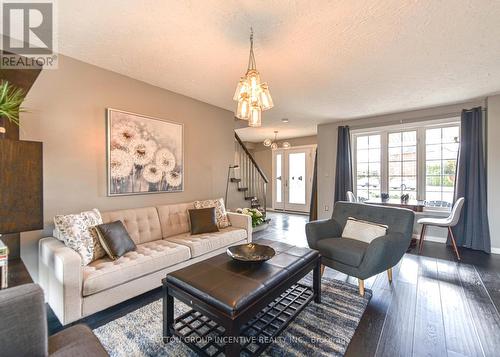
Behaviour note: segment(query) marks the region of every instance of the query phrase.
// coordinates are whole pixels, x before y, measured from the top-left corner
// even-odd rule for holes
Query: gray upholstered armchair
[[[0,291],[0,356],[69,356],[73,357],[80,356],[109,356],[98,340],[87,326],[79,324],[68,328],[48,338],[46,308],[42,289],[37,284],[27,284]]]
[[[414,222],[414,212],[405,209],[385,207],[358,203],[336,202],[331,219],[306,223],[306,234],[309,246],[322,254],[322,270],[327,266],[351,276],[358,277],[360,295],[364,295],[364,280],[372,276],[387,270],[389,281],[392,282],[392,267],[398,263],[410,245]],[[387,235],[375,239],[369,243],[347,238],[340,238],[348,217],[388,225]]]

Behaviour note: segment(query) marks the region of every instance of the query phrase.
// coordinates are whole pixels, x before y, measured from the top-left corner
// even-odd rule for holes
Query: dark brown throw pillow
[[[114,261],[128,252],[136,250],[136,246],[125,227],[121,221],[114,221],[114,222],[98,225],[96,228],[100,242],[109,257]]]
[[[209,207],[211,208],[193,209],[189,210],[191,234],[195,235],[196,234],[209,233],[214,232],[218,232],[219,230],[217,225],[215,207]]]

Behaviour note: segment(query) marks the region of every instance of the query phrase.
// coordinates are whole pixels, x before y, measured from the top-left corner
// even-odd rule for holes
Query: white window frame
[[[381,192],[389,192],[389,187],[388,170],[389,166],[388,159],[388,139],[389,133],[408,131],[417,131],[417,137],[417,192],[416,196],[418,201],[424,201],[426,194],[426,150],[425,133],[426,129],[437,128],[443,128],[456,126],[460,126],[460,118],[454,117],[445,119],[426,122],[420,122],[387,126],[351,130],[352,158],[353,175],[354,183],[353,187],[354,193],[357,197],[357,137],[362,136],[380,134],[381,138]],[[449,210],[449,208],[429,207],[432,210]]]
[[[380,135],[380,151],[381,155],[380,164],[380,193],[384,192],[384,181],[387,177],[387,173],[385,167],[383,159],[384,157],[384,152],[383,147],[387,144],[386,140],[384,143],[384,136],[378,131],[367,131],[360,134],[351,134],[352,154],[353,166],[352,164],[354,181],[353,193],[357,196],[357,151],[357,142],[356,137],[361,136]]]

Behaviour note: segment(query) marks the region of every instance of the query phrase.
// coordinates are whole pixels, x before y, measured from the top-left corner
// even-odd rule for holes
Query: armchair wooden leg
[[[452,231],[451,227],[448,227],[448,231],[451,237],[451,240],[453,247],[454,250],[458,260],[460,261],[461,260],[460,257],[455,240],[454,235]]]
[[[392,283],[392,267],[388,269],[387,268],[387,272],[389,283]]]
[[[364,280],[360,279],[358,279],[359,292],[360,296],[364,296],[365,291],[364,286]]]
[[[426,230],[427,226],[424,224],[422,227],[420,236],[419,245],[419,253],[420,255],[423,247],[423,246],[425,235]]]
[[[320,276],[322,277],[324,273],[325,269],[325,265],[321,264],[320,272]]]

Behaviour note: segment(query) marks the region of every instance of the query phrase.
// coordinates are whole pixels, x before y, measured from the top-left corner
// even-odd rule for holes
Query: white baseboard
[[[500,248],[491,247],[491,253],[494,254],[500,254]]]
[[[439,243],[445,244],[447,239],[442,237],[439,237],[428,235],[425,236],[425,241],[427,241]],[[413,238],[414,238],[418,240],[420,239],[420,236],[417,234],[413,234]]]
[[[447,239],[446,238],[431,236],[426,235],[425,240],[425,241],[429,241],[434,242],[445,244]],[[491,254],[496,254],[500,255],[500,248],[492,247],[491,248]],[[414,238],[419,239],[419,235],[415,234],[413,234],[413,236]]]

